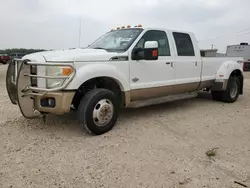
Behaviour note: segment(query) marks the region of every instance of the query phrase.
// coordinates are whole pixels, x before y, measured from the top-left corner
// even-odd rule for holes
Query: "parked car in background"
[[[10,54],[9,54],[12,59],[20,59],[24,56],[28,54],[24,53],[12,53]]]
[[[7,62],[13,59],[20,59],[24,56],[28,54],[25,53],[12,53],[8,54],[0,54],[0,63],[5,64],[9,63]]]
[[[11,57],[7,54],[0,54],[0,63],[5,64],[7,64],[10,59],[11,61]]]

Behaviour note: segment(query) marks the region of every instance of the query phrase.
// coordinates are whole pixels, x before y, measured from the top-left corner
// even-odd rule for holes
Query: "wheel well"
[[[237,69],[233,71],[230,75],[230,77],[233,76],[237,77],[238,79],[239,77],[240,83],[240,92],[238,93],[243,94],[243,85],[244,75],[243,77],[242,71],[241,71]]]
[[[119,100],[121,101],[121,107],[125,106],[124,105],[124,93],[121,89],[120,85],[119,84],[115,79],[108,77],[97,77],[86,81],[80,86],[76,92],[72,102],[73,106],[77,109],[81,99],[85,96],[87,92],[96,88],[103,88],[108,89],[114,92],[118,99]]]

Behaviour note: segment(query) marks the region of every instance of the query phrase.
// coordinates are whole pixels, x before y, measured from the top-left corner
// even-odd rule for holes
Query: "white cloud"
[[[81,42],[82,46],[86,45],[90,43],[102,34],[115,27],[130,24],[130,25],[141,24],[148,26],[172,28],[191,31],[195,33],[197,38],[200,42],[199,45],[203,48],[208,48],[213,44],[221,51],[225,50],[226,45],[230,44],[239,43],[243,41],[250,42],[250,37],[249,30],[241,33],[236,32],[250,27],[250,19],[249,14],[250,0],[244,0],[239,1],[231,0],[166,0],[128,0],[124,1],[120,0],[93,0],[89,1],[85,0],[8,0],[10,1],[0,0],[1,5],[0,20],[1,25],[0,48],[24,47],[27,48],[47,48],[45,49],[77,47],[78,43],[79,19],[81,15],[82,19],[82,38]],[[219,37],[221,37],[216,39],[209,39]]]

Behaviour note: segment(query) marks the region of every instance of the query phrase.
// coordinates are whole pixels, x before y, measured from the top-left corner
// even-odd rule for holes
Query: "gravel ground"
[[[91,136],[82,131],[76,120],[75,114],[70,114],[63,116],[49,116],[45,124],[40,120],[28,120],[22,117],[17,106],[12,105],[8,99],[5,87],[5,79],[6,65],[0,65],[0,146],[0,187],[35,188],[39,187],[64,188],[121,187],[151,187],[155,188],[166,187],[186,187],[190,188],[203,187],[243,187],[233,182],[238,181],[250,187],[250,125],[249,121],[250,113],[250,74],[246,75],[244,95],[240,97],[236,103],[228,104],[212,101],[207,93],[201,93],[198,98],[137,109],[126,110],[122,112],[118,123],[113,130],[104,135],[98,136]],[[204,153],[212,148],[217,148],[217,154],[210,158]]]

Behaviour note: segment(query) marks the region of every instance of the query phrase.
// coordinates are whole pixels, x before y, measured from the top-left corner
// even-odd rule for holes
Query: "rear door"
[[[174,91],[177,93],[180,93],[193,91],[197,89],[200,83],[201,69],[201,61],[200,52],[195,39],[194,36],[186,33],[177,32],[173,32],[173,38],[175,49],[176,57],[176,61],[174,62],[175,78],[176,83],[174,87]]]
[[[168,93],[172,91],[172,86],[174,83],[174,71],[171,65],[173,60],[174,62],[174,57],[171,53],[168,37],[167,33],[163,30],[147,30],[144,34],[136,44],[133,48],[143,48],[146,41],[158,41],[158,56],[159,54],[158,60],[138,60],[140,61],[132,60],[130,62],[130,78],[131,96],[131,100],[139,100],[167,95]]]

